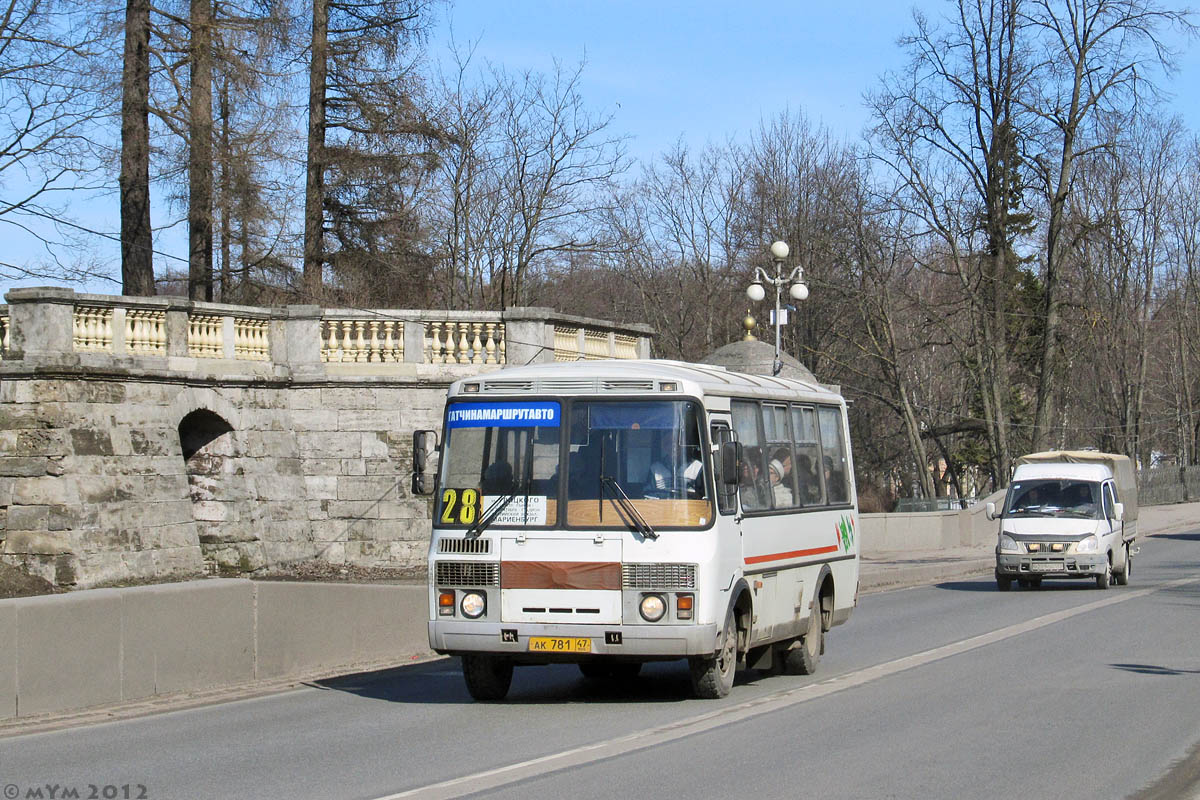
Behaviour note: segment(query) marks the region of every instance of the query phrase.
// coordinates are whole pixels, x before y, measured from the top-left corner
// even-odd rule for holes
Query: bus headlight
[[[642,617],[649,622],[656,622],[663,618],[666,611],[667,605],[663,596],[656,594],[648,594],[642,597],[639,607],[639,611]]]
[[[1001,534],[999,538],[999,549],[1003,552],[1020,552],[1020,548],[1016,541],[1013,538],[1006,534]]]
[[[1095,535],[1091,535],[1076,543],[1075,552],[1080,553],[1091,553],[1098,552],[1099,546],[1099,540]]]
[[[486,599],[481,593],[475,592],[466,592],[463,597],[460,605],[463,615],[471,619],[477,619],[485,613],[486,609]]]

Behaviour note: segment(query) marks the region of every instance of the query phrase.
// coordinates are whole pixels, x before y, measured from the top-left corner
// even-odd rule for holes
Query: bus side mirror
[[[740,446],[738,442],[730,441],[722,443],[720,452],[722,481],[727,485],[736,485],[738,481],[738,465],[740,458]]]
[[[1113,506],[1113,517],[1117,522],[1123,521],[1124,515],[1124,503],[1116,502]]]
[[[430,493],[426,474],[429,456],[437,446],[437,432],[432,430],[416,430],[413,435],[413,469],[411,490],[413,495],[423,495]]]
[[[985,512],[986,518],[990,521],[996,519],[996,506],[994,502],[987,502],[985,506]]]

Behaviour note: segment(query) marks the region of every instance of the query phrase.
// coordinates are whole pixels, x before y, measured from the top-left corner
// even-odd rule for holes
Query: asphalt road
[[[818,676],[811,678],[740,673],[732,694],[723,701],[695,701],[683,662],[648,666],[635,683],[615,686],[587,681],[571,666],[518,669],[507,704],[472,704],[453,659],[333,681],[280,694],[80,728],[0,739],[0,787],[6,800],[30,797],[163,798],[363,798],[460,796],[466,794],[517,798],[707,797],[938,798],[1195,798],[1200,787],[1200,543],[1199,531],[1146,538],[1130,586],[1097,591],[1091,583],[1047,582],[1041,590],[998,593],[989,577],[865,596],[848,624],[831,631]]]

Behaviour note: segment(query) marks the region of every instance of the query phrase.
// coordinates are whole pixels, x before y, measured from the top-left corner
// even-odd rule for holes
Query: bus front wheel
[[[513,662],[490,655],[463,655],[462,660],[463,673],[468,690],[474,700],[486,702],[502,700],[508,694],[513,674]]]
[[[689,665],[694,692],[700,699],[719,699],[727,696],[733,686],[737,659],[737,629],[732,607],[727,614],[720,648],[715,655],[689,658]]]

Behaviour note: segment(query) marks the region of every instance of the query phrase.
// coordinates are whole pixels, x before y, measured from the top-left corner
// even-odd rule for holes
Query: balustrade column
[[[19,360],[29,356],[64,356],[74,352],[74,314],[75,292],[69,289],[40,287],[38,288],[12,289],[6,295],[9,311],[9,346],[5,360]]]

